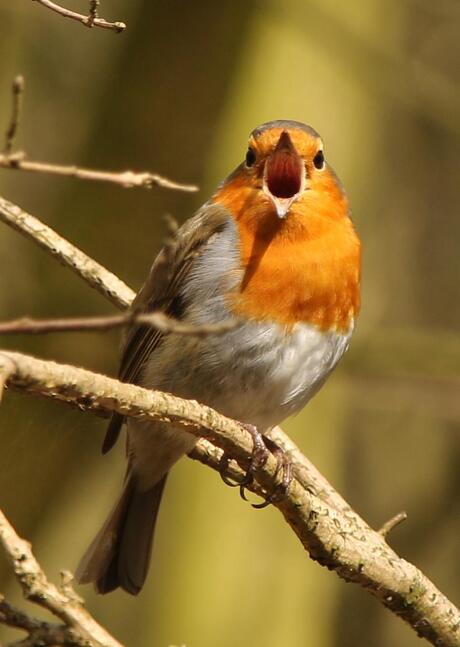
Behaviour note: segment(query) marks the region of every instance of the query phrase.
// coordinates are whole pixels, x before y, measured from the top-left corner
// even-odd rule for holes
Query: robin
[[[235,319],[239,324],[222,334],[200,337],[165,335],[146,325],[133,325],[126,337],[119,376],[121,380],[199,401],[248,426],[256,441],[288,416],[301,410],[325,381],[348,347],[360,305],[360,243],[351,220],[349,205],[341,183],[325,159],[322,140],[312,128],[296,121],[280,120],[262,124],[251,133],[245,158],[194,216],[179,229],[174,246],[166,246],[155,259],[149,277],[132,304],[135,312],[161,311],[195,326]],[[140,591],[147,574],[156,519],[168,472],[176,461],[194,447],[196,438],[174,423],[126,421],[128,465],[123,492],[78,566],[77,579],[82,583],[94,582],[97,591],[104,594],[118,587],[134,595]],[[116,413],[110,423],[103,447],[104,453],[114,445],[125,420]]]

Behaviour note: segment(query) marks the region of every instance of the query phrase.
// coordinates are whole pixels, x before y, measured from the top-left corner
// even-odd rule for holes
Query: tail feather
[[[102,527],[85,553],[76,571],[76,580],[83,584],[93,582],[98,593],[107,593],[119,587],[134,595],[138,594],[144,583],[148,570],[150,559],[155,524],[167,475],[150,489],[144,492],[137,490],[134,477],[128,473],[122,494]]]

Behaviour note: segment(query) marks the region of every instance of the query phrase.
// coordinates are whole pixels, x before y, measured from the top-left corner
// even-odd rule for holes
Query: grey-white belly
[[[288,416],[300,410],[320,387],[346,350],[351,333],[323,332],[308,324],[299,324],[288,334],[279,325],[247,323],[223,335],[212,336],[201,339],[171,336],[166,339],[145,367],[142,383],[147,387],[161,389],[183,397],[195,399],[211,406],[227,416],[255,425],[262,431],[279,423]]]

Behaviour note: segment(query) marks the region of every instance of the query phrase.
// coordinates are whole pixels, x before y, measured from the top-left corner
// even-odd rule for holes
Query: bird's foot
[[[282,476],[281,480],[276,486],[273,492],[266,497],[265,501],[259,504],[252,504],[252,507],[259,509],[265,508],[272,503],[278,503],[284,500],[288,495],[290,485],[293,479],[293,475],[292,464],[282,448],[276,443],[276,442],[264,435],[263,438],[266,448],[273,454],[277,461],[277,466],[275,474],[275,480],[282,470]]]
[[[240,488],[240,496],[246,501],[248,500],[245,491],[250,484],[254,481],[254,474],[266,464],[270,451],[277,460],[276,478],[282,469],[282,479],[273,492],[260,504],[252,504],[253,508],[261,509],[269,505],[274,502],[278,502],[284,499],[287,495],[290,484],[292,480],[292,465],[282,449],[274,441],[260,433],[255,426],[248,424],[241,425],[250,433],[253,441],[253,449],[249,466],[243,479],[236,483],[228,479],[224,473],[228,464],[228,459],[224,453],[221,459],[221,467],[220,474],[222,479],[228,486]]]
[[[253,448],[250,463],[245,475],[242,480],[235,482],[229,479],[225,474],[229,460],[225,453],[222,456],[220,462],[220,475],[225,484],[231,487],[239,487],[242,498],[247,500],[244,493],[245,488],[253,482],[254,474],[259,468],[263,467],[268,459],[269,453],[265,441],[265,437],[259,432],[255,426],[248,424],[240,423],[248,432],[251,436],[253,441]]]

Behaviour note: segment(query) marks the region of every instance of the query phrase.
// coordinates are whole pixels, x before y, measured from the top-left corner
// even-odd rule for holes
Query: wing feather
[[[173,247],[163,248],[154,261],[148,279],[134,300],[131,309],[136,312],[145,313],[160,310],[180,320],[184,314],[184,306],[180,294],[181,287],[186,279],[195,258],[201,254],[212,235],[223,229],[230,216],[228,211],[220,205],[205,204],[196,214],[179,229]],[[144,325],[133,325],[129,330],[125,339],[120,368],[118,377],[121,381],[136,384],[148,359],[159,345],[164,335],[155,328]],[[107,453],[117,441],[125,417],[115,412],[111,419],[102,446],[102,452]]]

